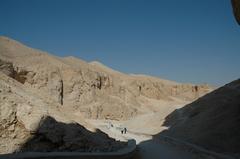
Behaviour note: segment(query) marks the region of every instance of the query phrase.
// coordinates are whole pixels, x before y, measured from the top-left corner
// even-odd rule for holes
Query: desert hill
[[[37,92],[43,94],[63,107],[74,108],[76,114],[89,118],[94,118],[127,119],[137,115],[155,111],[155,108],[151,107],[146,107],[142,104],[144,100],[150,105],[155,105],[150,103],[148,99],[155,99],[161,101],[168,101],[174,104],[181,103],[188,103],[198,98],[212,90],[208,85],[200,85],[184,84],[148,76],[142,75],[128,75],[111,69],[98,62],[92,62],[88,63],[80,59],[73,57],[57,57],[42,51],[30,48],[16,41],[6,37],[0,37],[0,48],[1,70],[3,72],[23,85],[23,87],[31,88]]]
[[[125,74],[111,69],[96,61],[89,63],[74,57],[57,57],[42,51],[30,48],[14,40],[4,37],[0,37],[0,153],[9,153],[19,151],[113,151],[124,146],[124,143],[118,142],[99,131],[85,119],[98,119],[125,120],[141,115],[158,112],[155,116],[160,115],[159,120],[175,109],[177,105],[183,105],[193,101],[204,95],[213,89],[207,85],[201,85],[183,84],[172,81],[144,75]],[[109,143],[107,147],[103,146]]]

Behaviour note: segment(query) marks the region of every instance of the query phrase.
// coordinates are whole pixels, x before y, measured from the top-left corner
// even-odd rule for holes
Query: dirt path
[[[94,125],[106,133],[118,140],[122,140],[135,139],[137,143],[139,150],[139,158],[144,159],[150,159],[148,158],[155,159],[195,159],[198,157],[193,154],[181,150],[176,148],[169,145],[163,144],[158,141],[153,140],[151,135],[145,134],[140,132],[134,133],[136,132],[128,132],[125,134],[121,134],[120,130],[122,125],[119,121],[119,123],[110,123],[114,126],[113,127],[109,126],[107,122],[101,121],[94,121],[90,122],[95,124]]]

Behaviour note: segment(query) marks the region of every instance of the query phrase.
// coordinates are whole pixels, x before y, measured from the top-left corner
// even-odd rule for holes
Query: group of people
[[[125,126],[124,129],[121,125],[120,127],[116,127],[116,128],[120,128],[121,134],[126,134],[127,132],[127,128]],[[108,129],[110,129],[114,127],[114,126],[110,121],[108,124]]]
[[[121,128],[121,134],[126,134],[127,132],[127,128],[125,126],[122,130]]]

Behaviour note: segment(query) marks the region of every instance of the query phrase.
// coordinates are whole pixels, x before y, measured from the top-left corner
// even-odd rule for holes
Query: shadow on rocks
[[[32,135],[32,137],[27,140],[21,147],[21,148],[16,151],[16,153],[21,152],[74,152],[109,152],[116,151],[122,148],[127,145],[127,143],[118,141],[109,137],[109,136],[98,129],[94,132],[89,131],[78,123],[65,123],[56,121],[53,117],[47,116],[41,120],[38,128]]]

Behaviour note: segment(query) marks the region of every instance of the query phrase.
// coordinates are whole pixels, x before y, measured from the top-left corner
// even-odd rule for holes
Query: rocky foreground
[[[85,128],[86,124],[83,120],[79,121],[79,118],[75,118],[65,115],[63,111],[59,109],[57,105],[51,105],[51,101],[45,101],[39,96],[29,90],[25,91],[21,84],[17,83],[12,79],[8,77],[4,74],[0,73],[0,124],[0,153],[29,152],[27,151],[36,152],[63,151],[92,152],[104,152],[115,151],[124,147],[127,143],[116,141],[97,129],[93,129],[88,125],[89,130]]]

